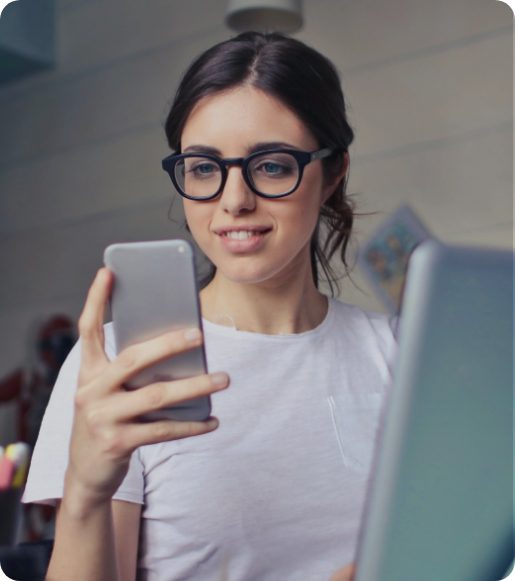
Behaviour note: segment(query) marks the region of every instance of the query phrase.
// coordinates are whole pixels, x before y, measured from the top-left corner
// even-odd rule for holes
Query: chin
[[[275,283],[284,282],[289,279],[293,279],[298,278],[299,272],[303,270],[299,265],[287,261],[274,264],[270,264],[270,260],[265,264],[250,260],[248,261],[237,261],[230,265],[225,264],[220,264],[217,268],[217,272],[226,280],[234,284],[249,285],[257,285],[275,282]]]
[[[216,270],[223,278],[230,282],[235,284],[250,285],[262,283],[272,278],[272,274],[268,272],[263,272],[258,269],[241,269],[243,268],[227,269],[220,268]]]
[[[310,259],[308,245],[299,252],[266,252],[253,255],[227,257],[211,253],[207,256],[215,266],[219,275],[226,280],[236,284],[249,285],[255,285],[273,281],[277,282],[289,279],[297,279],[300,272],[304,271],[306,267],[310,268]]]

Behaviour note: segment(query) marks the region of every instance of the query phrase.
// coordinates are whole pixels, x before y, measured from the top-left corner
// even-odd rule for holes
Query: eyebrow
[[[289,143],[285,142],[274,141],[272,142],[261,142],[254,144],[247,149],[247,155],[257,152],[266,150],[282,148],[299,150],[299,148]],[[214,155],[221,157],[221,151],[214,147],[202,145],[191,145],[184,149],[182,153],[204,153]]]

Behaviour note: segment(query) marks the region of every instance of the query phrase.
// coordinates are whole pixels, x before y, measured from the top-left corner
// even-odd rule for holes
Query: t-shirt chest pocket
[[[370,393],[366,394],[344,394],[332,395],[327,397],[336,438],[343,462],[346,467],[361,473],[368,473],[370,469],[383,405],[385,397],[383,393]]]

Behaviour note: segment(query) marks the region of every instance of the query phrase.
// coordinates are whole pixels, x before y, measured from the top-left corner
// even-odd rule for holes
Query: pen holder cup
[[[21,519],[22,510],[21,499],[24,490],[21,487],[0,491],[0,546],[13,546],[18,540],[18,536]]]

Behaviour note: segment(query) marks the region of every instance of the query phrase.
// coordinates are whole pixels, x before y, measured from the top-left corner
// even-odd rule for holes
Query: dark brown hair
[[[345,154],[354,137],[353,131],[347,120],[345,102],[338,73],[330,60],[298,40],[276,33],[246,32],[212,47],[200,55],[192,64],[184,75],[165,123],[165,131],[170,149],[181,152],[181,135],[186,122],[193,108],[203,98],[243,84],[249,84],[278,99],[297,115],[316,138],[320,146],[334,149],[333,155],[323,161],[326,176],[337,175],[345,161]],[[343,265],[347,271],[346,251],[350,236],[354,217],[353,208],[346,194],[346,177],[338,183],[333,193],[321,207],[319,219],[311,240],[311,262],[314,281],[317,287],[319,282],[318,264],[322,268],[333,295],[338,288],[337,276],[330,265],[330,259],[338,249]],[[214,277],[215,266],[203,282],[204,287]]]

